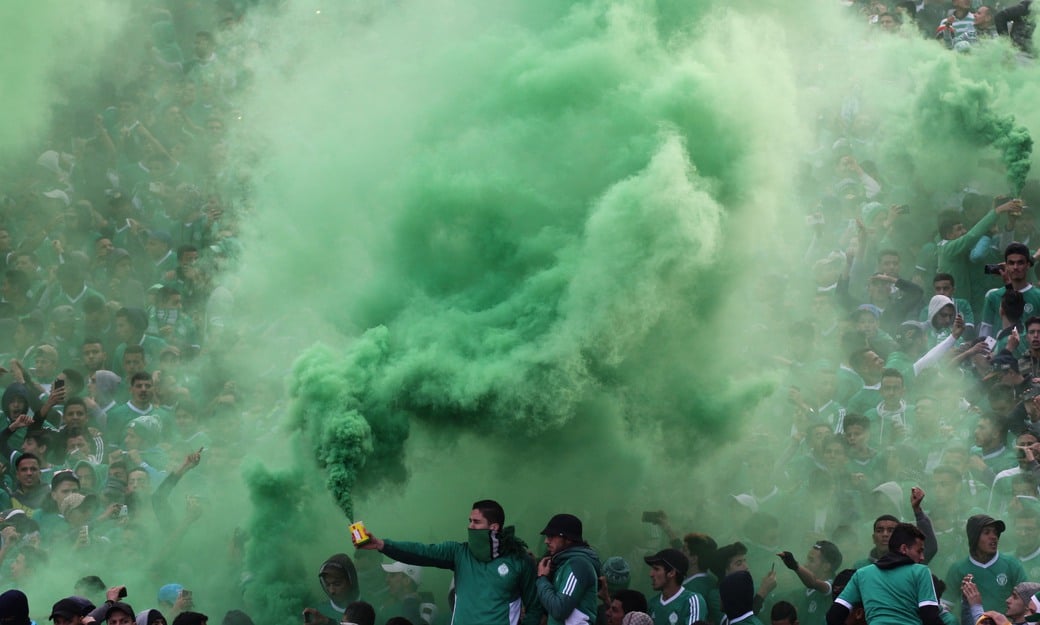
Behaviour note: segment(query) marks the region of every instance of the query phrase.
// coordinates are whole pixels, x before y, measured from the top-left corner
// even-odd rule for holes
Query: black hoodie
[[[359,599],[360,595],[357,572],[354,564],[347,554],[340,553],[329,557],[321,566],[319,570],[319,580],[323,590],[329,598],[332,610],[338,610],[337,618],[341,617],[346,605]],[[342,605],[335,603],[329,593],[322,575],[330,572],[338,572],[346,577],[349,586],[348,595]],[[328,610],[322,609],[323,615]]]

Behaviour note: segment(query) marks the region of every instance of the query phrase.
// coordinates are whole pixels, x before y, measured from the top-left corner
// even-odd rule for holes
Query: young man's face
[[[978,423],[974,431],[974,440],[977,445],[985,449],[994,446],[998,441],[998,434],[997,429],[989,419],[981,419]]]
[[[948,280],[938,280],[933,283],[933,295],[943,295],[952,299],[954,292],[954,286],[952,281]]]
[[[1006,608],[1005,615],[1013,622],[1020,622],[1027,613],[1027,603],[1017,593],[1013,591],[1006,600]]]
[[[1006,257],[1005,264],[1005,275],[1007,279],[1016,282],[1026,281],[1029,265],[1026,256],[1019,254],[1011,254]]]
[[[545,536],[544,541],[549,555],[554,555],[566,548],[567,544],[566,539],[560,536]]]
[[[68,480],[60,482],[53,490],[52,488],[50,495],[56,504],[60,504],[67,495],[79,492],[79,485],[73,481]]]
[[[898,404],[904,394],[904,389],[903,380],[897,377],[882,377],[880,387],[880,394],[886,403],[890,405]]]
[[[923,539],[917,539],[912,546],[908,546],[904,545],[900,547],[900,551],[902,554],[907,556],[916,563],[924,563],[924,543]]]
[[[1034,351],[1040,351],[1040,324],[1034,323],[1028,326],[1026,330],[1028,344],[1030,349]]]
[[[622,625],[624,614],[624,610],[621,601],[613,598],[606,610],[607,621],[607,625]]]
[[[837,441],[825,444],[823,452],[823,463],[826,468],[831,471],[835,471],[844,468],[846,461],[846,455],[844,445]]]
[[[30,458],[19,463],[16,470],[18,483],[25,489],[32,488],[40,484],[40,466],[36,459]]]
[[[728,575],[740,571],[749,571],[746,554],[740,554],[730,559],[725,572]]]
[[[941,329],[948,328],[952,326],[956,316],[955,306],[948,304],[938,311],[933,318],[933,326],[937,329]]]
[[[139,353],[125,353],[123,360],[123,368],[126,377],[131,377],[135,374],[144,370],[145,366],[143,354]]]
[[[851,448],[859,450],[866,448],[869,440],[869,430],[860,425],[845,426],[845,434],[847,442]]]
[[[994,526],[985,526],[982,530],[981,534],[978,540],[976,550],[980,557],[987,561],[995,555],[998,550],[1000,534]]]
[[[806,558],[805,566],[819,579],[828,579],[832,577],[829,565],[823,557],[821,551],[815,548],[810,548]]]
[[[879,272],[892,277],[898,277],[900,266],[900,257],[896,255],[884,255],[879,259],[878,270]]]
[[[146,404],[150,403],[152,396],[152,380],[137,380],[133,382],[132,391],[135,402],[139,404]]]
[[[90,371],[96,371],[104,367],[105,353],[100,343],[89,343],[82,346],[82,357],[84,366]]]
[[[77,404],[68,405],[63,415],[63,422],[66,426],[83,427],[87,424],[87,414],[83,405]]]
[[[887,551],[889,540],[894,530],[898,524],[896,522],[888,520],[882,520],[875,523],[873,530],[872,538],[875,548],[882,551]]]
[[[330,597],[335,603],[340,604],[349,596],[351,587],[345,573],[333,570],[324,572],[320,577],[326,591]]]
[[[115,318],[114,327],[116,336],[123,342],[129,343],[135,336],[135,332],[132,324],[123,316],[118,316]]]
[[[668,576],[668,571],[663,565],[655,564],[650,566],[650,571],[649,575],[651,583],[652,589],[656,591],[660,591],[664,589],[667,584]]]

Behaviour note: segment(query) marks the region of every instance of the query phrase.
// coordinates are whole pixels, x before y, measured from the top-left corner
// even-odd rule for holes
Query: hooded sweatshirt
[[[723,611],[730,625],[740,622],[752,625],[762,625],[754,614],[755,591],[753,579],[748,571],[738,571],[725,576],[719,583],[719,591]]]
[[[329,599],[329,605],[323,605],[320,609],[323,615],[333,619],[337,623],[342,620],[344,610],[349,603],[359,600],[360,594],[357,572],[354,564],[348,555],[340,553],[331,556],[321,565],[318,575],[323,590]],[[336,603],[329,592],[323,576],[330,572],[337,572],[345,576],[349,587],[347,592],[347,596],[342,605]]]
[[[136,625],[149,625],[158,619],[162,619],[165,621],[164,615],[157,609],[147,609],[139,612],[136,619]]]
[[[594,550],[586,544],[579,544],[563,549],[552,556],[552,571],[548,577],[539,577],[536,582],[539,600],[549,616],[548,625],[591,623],[596,621],[598,600],[597,593],[597,585],[601,567],[598,556]],[[552,582],[547,578],[552,576]]]
[[[952,299],[943,295],[936,295],[929,301],[928,308],[928,322],[929,330],[928,334],[929,340],[928,344],[930,348],[934,346],[951,333],[951,327],[938,329],[936,325],[936,316],[945,306],[956,306]]]

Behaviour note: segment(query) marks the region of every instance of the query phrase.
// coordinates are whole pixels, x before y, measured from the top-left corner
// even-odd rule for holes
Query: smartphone
[[[984,337],[984,342],[988,350],[992,351],[996,343],[996,339],[990,336]]]
[[[59,378],[54,381],[52,387],[55,391],[56,390],[63,388],[65,385],[65,380],[60,378]]]
[[[642,522],[645,523],[658,524],[661,520],[663,515],[662,515],[661,511],[644,511],[642,514]]]
[[[180,596],[184,599],[190,601],[192,598],[192,591],[186,589],[182,589],[180,593]]]

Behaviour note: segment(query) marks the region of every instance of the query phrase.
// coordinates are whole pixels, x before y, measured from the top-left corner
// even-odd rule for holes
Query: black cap
[[[557,514],[550,519],[546,526],[540,533],[546,536],[560,536],[575,542],[584,542],[582,536],[583,526],[579,518],[573,515],[567,514]]]
[[[675,549],[669,548],[652,555],[646,556],[644,559],[648,565],[662,565],[677,572],[679,577],[684,578],[689,568],[689,559],[680,551]]]
[[[102,619],[107,621],[113,611],[121,611],[127,614],[132,621],[136,620],[136,616],[131,606],[124,602],[113,602],[113,603],[102,606],[104,619]]]
[[[76,617],[85,616],[95,609],[95,606],[86,598],[70,596],[62,599],[53,605],[51,614],[47,619],[52,620],[59,616],[70,620]]]

